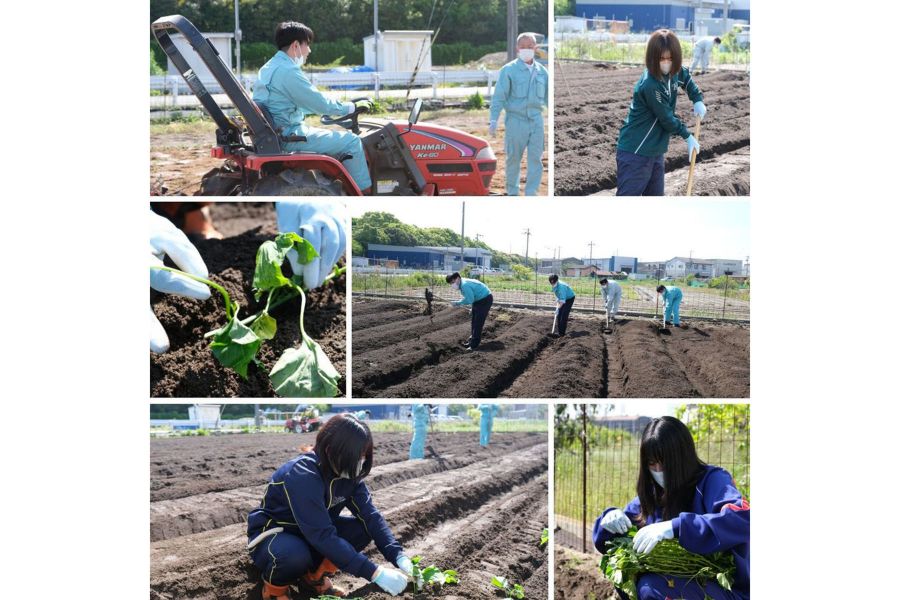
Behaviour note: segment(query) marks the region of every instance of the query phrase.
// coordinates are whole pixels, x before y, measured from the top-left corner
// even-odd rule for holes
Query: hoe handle
[[[696,150],[692,152],[686,192],[686,196],[690,197],[692,194],[693,183],[695,163],[697,154]],[[699,142],[701,123],[700,117],[697,117],[694,132],[695,139]]]

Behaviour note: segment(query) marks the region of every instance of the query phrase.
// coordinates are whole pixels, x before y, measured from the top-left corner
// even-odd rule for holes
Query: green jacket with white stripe
[[[628,115],[619,133],[617,149],[647,157],[655,157],[665,154],[668,149],[669,137],[676,135],[686,139],[691,135],[687,127],[675,114],[675,107],[680,88],[685,91],[692,104],[703,100],[703,94],[692,79],[689,69],[682,67],[680,71],[660,80],[654,78],[646,68],[634,88],[633,97]]]

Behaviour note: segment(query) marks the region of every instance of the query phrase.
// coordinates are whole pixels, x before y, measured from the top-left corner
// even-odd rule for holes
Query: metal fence
[[[556,34],[555,43],[556,58],[563,60],[575,60],[598,61],[631,65],[643,65],[645,61],[646,45],[649,34],[622,34],[618,35],[600,32],[575,33],[565,32]],[[727,49],[719,47],[711,54],[710,65],[713,69],[750,71],[751,53],[748,47],[738,47]],[[682,50],[684,67],[690,66],[693,56],[694,36],[687,38],[680,38]]]
[[[659,283],[679,286],[684,292],[679,314],[684,317],[744,322],[750,322],[750,286],[740,287],[733,279],[727,278],[722,288],[691,287],[682,280],[666,281],[658,280],[622,281],[622,299],[619,309],[620,315],[662,317],[664,305],[655,290]],[[457,300],[460,296],[446,284],[444,271],[419,271],[382,269],[378,272],[353,272],[353,295],[359,297],[391,297],[424,299],[424,287],[432,289],[435,298],[444,301]],[[496,304],[514,307],[554,310],[555,299],[547,279],[547,274],[539,273],[527,280],[515,279],[508,275],[488,273],[478,276],[491,290]],[[605,315],[605,306],[598,277],[561,277],[577,293],[573,310]]]
[[[640,437],[647,418],[599,420],[588,411],[586,444],[582,444],[582,432],[578,430],[578,439],[568,446],[560,445],[558,432],[555,453],[554,491],[555,495],[556,542],[584,552],[592,551],[592,529],[595,521],[607,507],[623,507],[636,496],[636,483],[639,470]],[[750,441],[749,404],[725,404],[721,405],[687,405],[677,416],[691,429],[700,458],[706,462],[726,469],[734,478],[739,490],[749,499],[750,493]],[[577,405],[580,414],[582,405]]]

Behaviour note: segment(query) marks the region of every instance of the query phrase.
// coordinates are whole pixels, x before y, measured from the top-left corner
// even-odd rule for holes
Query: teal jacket
[[[458,305],[469,305],[486,297],[491,294],[490,289],[483,283],[473,279],[461,278],[460,292],[464,297],[453,304]]]
[[[307,115],[328,115],[343,116],[350,113],[349,105],[326,97],[314,86],[298,65],[283,51],[279,51],[260,69],[257,84],[253,87],[253,102],[265,104],[271,113],[277,127],[283,135],[306,135],[307,131],[304,121]]]
[[[490,121],[498,121],[501,110],[506,110],[507,119],[513,117],[524,120],[543,120],[542,108],[548,106],[548,92],[549,78],[547,69],[535,60],[533,71],[523,61],[517,59],[501,67],[491,102],[490,111]]]
[[[558,281],[556,286],[553,290],[556,297],[559,301],[566,301],[575,297],[575,293],[569,285],[561,281]]]
[[[671,304],[676,300],[681,301],[683,297],[683,292],[679,287],[673,286],[666,286],[666,292],[662,294],[664,301],[667,306]]]
[[[693,81],[689,69],[683,67],[680,71],[660,80],[654,79],[646,69],[634,88],[633,97],[628,115],[619,133],[617,149],[647,157],[655,157],[667,153],[669,138],[675,135],[687,139],[690,133],[685,124],[676,116],[675,111],[679,88],[684,89],[692,103],[703,101],[703,95],[699,88]]]

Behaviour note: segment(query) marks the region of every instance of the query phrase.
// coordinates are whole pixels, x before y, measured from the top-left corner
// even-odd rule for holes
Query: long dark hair
[[[637,491],[641,507],[640,521],[646,523],[649,517],[660,510],[664,520],[669,520],[691,509],[696,485],[702,475],[706,465],[698,457],[692,435],[686,426],[678,419],[668,416],[663,416],[650,421],[642,433],[640,449],[640,469],[637,486]],[[662,464],[665,488],[660,487],[655,481],[650,473],[649,466],[650,462]]]
[[[317,435],[314,450],[334,477],[339,476],[343,473],[347,473],[352,479],[361,480],[370,473],[373,462],[373,439],[369,427],[350,413],[341,413],[329,419],[324,425]],[[357,473],[357,466],[362,455],[366,457],[361,469]]]

